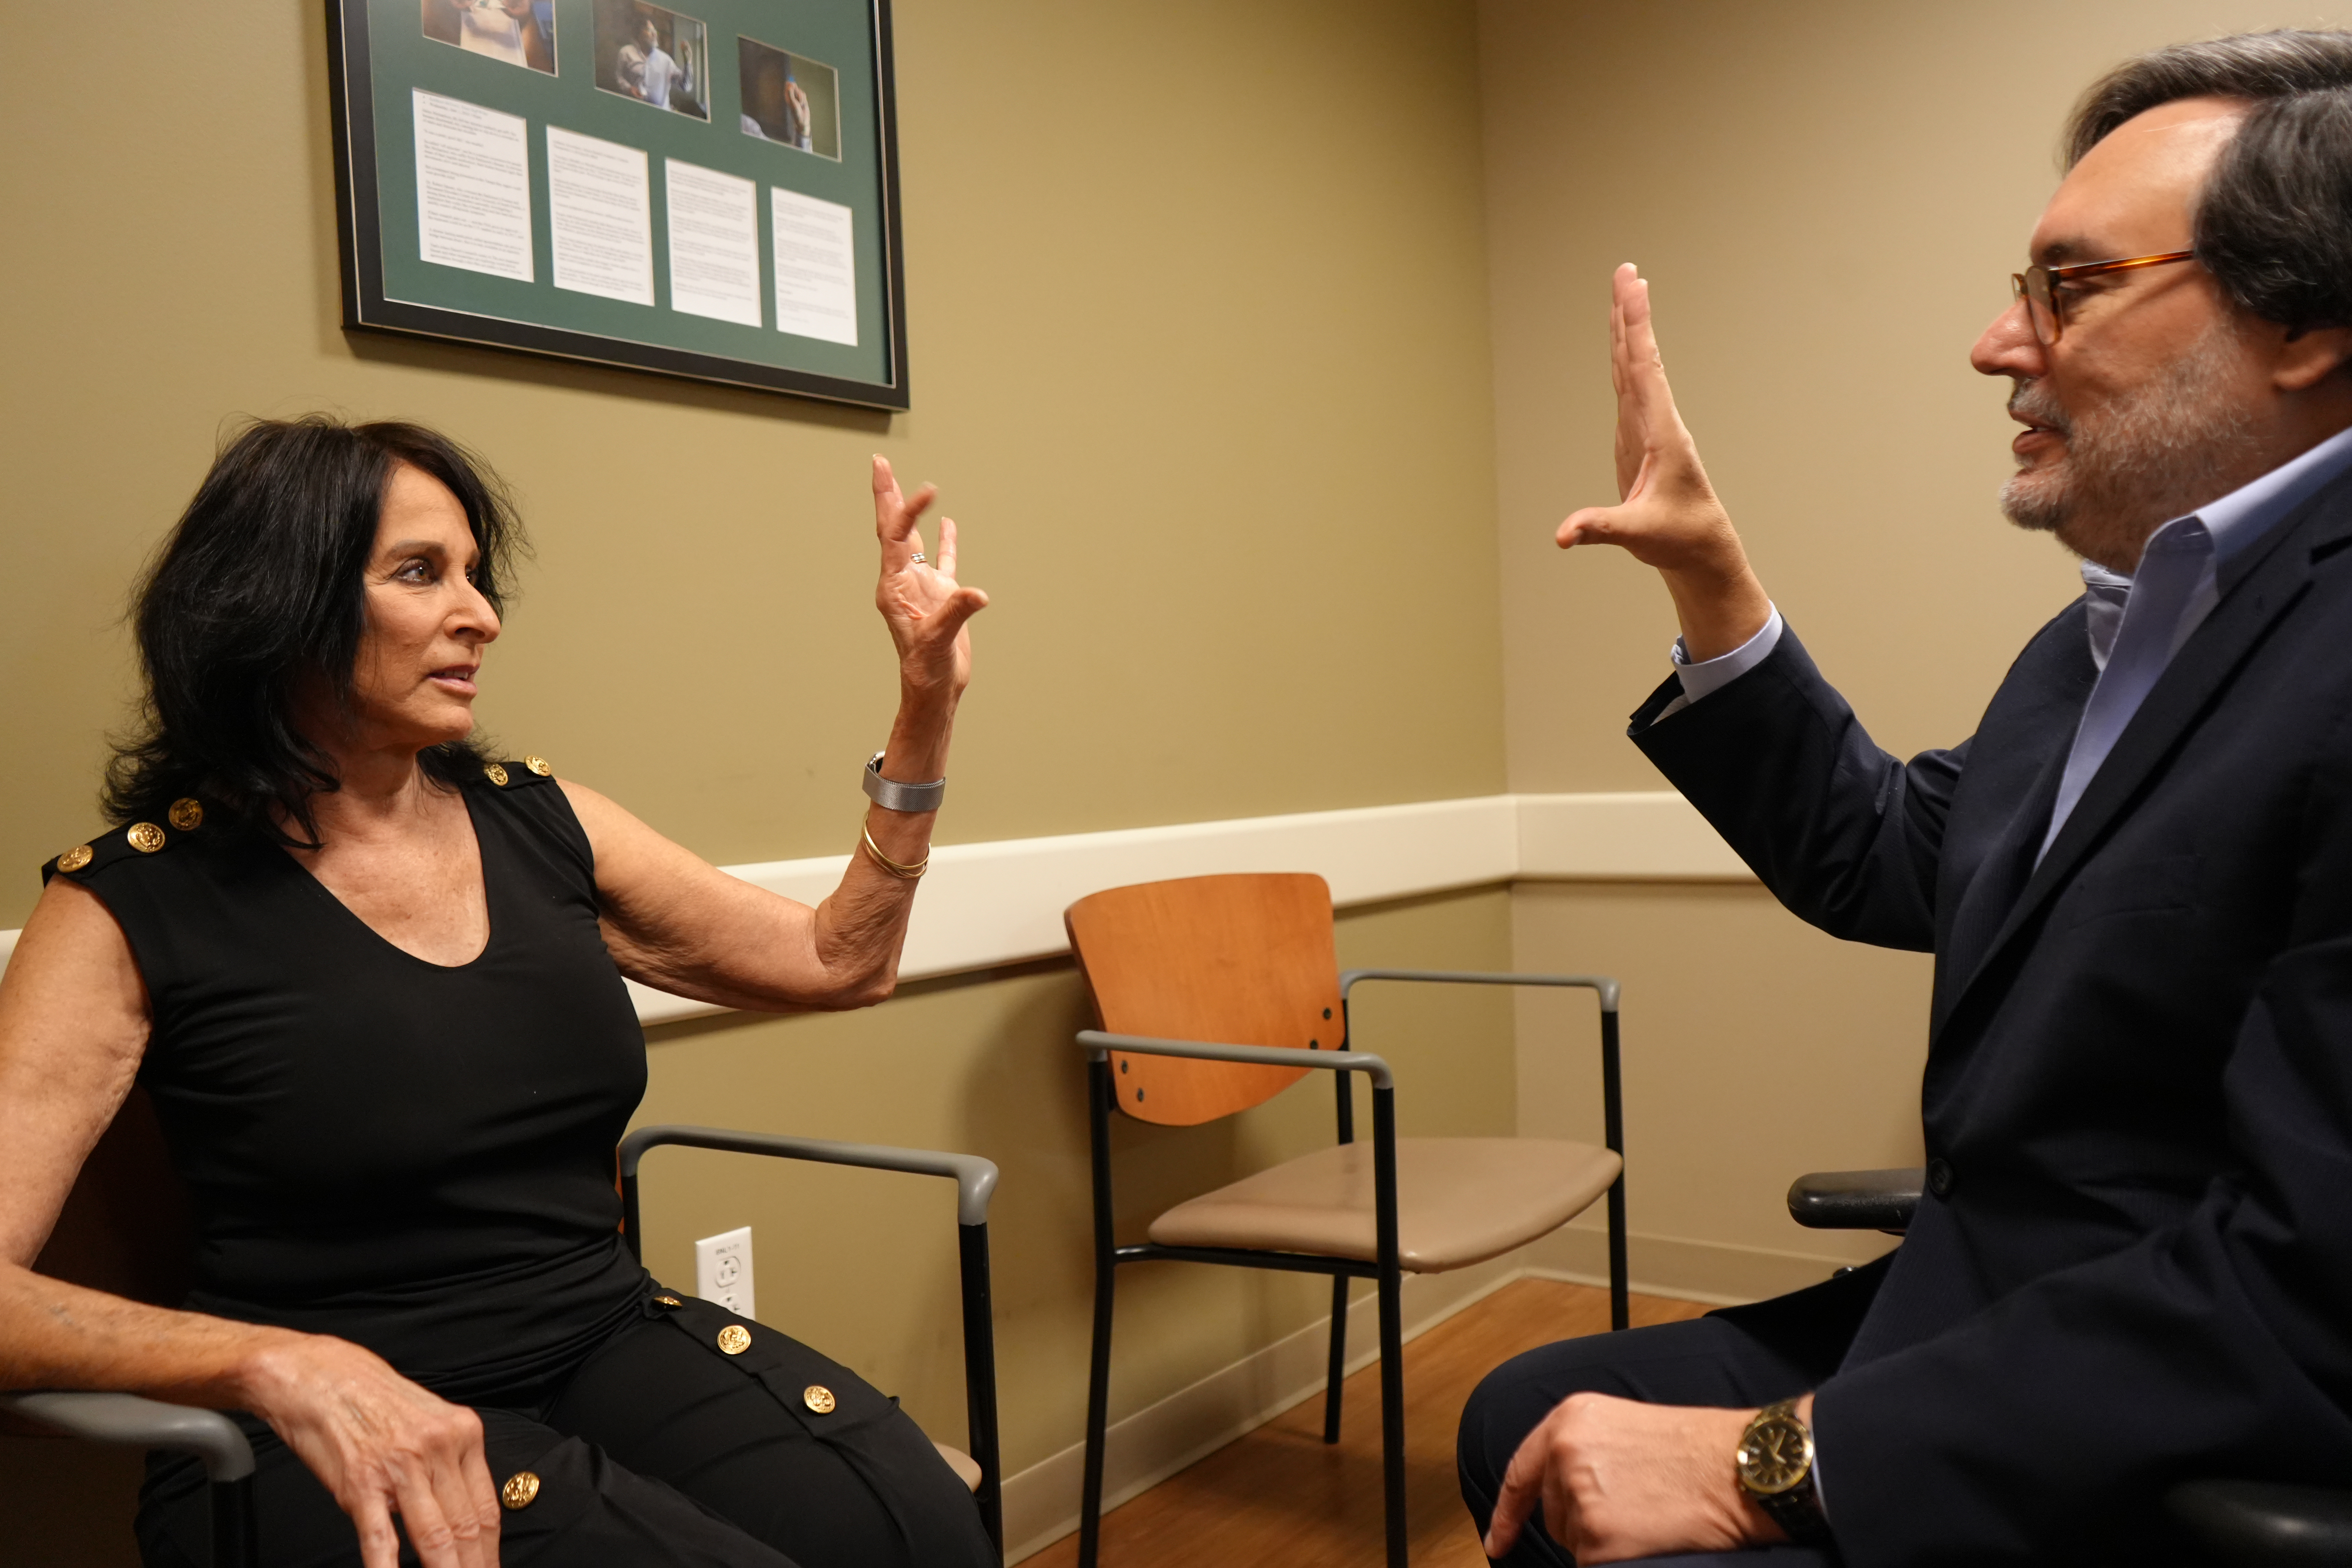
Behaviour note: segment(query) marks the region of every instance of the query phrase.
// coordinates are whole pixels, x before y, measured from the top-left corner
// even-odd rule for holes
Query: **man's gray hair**
[[[2168,102],[2201,96],[2247,100],[2252,110],[2217,163],[2196,215],[2195,246],[2201,261],[2241,308],[2294,330],[2352,325],[2352,31],[2282,29],[2168,47],[2128,59],[2091,88],[2076,106],[2064,140],[2064,162],[2069,168],[2108,133],[2135,116]]]

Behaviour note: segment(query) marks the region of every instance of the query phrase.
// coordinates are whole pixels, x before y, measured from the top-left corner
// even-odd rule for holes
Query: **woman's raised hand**
[[[1646,280],[1628,263],[1617,268],[1612,284],[1612,376],[1618,404],[1614,447],[1620,504],[1575,510],[1558,527],[1555,540],[1563,550],[1586,543],[1615,544],[1662,574],[1675,602],[1689,657],[1699,660],[1731,651],[1764,626],[1771,607],[1751,571],[1732,522],[1713,489],[1689,432],[1679,416],[1656,344]]]
[[[485,1455],[481,1423],[472,1409],[443,1400],[401,1375],[374,1353],[343,1341],[322,1336],[290,1334],[254,1358],[248,1376],[253,1411],[264,1417],[324,1485],[356,1525],[364,1568],[397,1568],[399,1545],[392,1518],[396,1514],[424,1568],[498,1568],[500,1504]]]
[[[952,703],[969,682],[971,653],[966,622],[990,602],[984,591],[957,584],[957,525],[944,516],[939,521],[937,552],[925,561],[917,523],[936,498],[936,488],[926,483],[911,498],[903,496],[887,460],[877,455],[873,459],[872,479],[877,527],[882,559],[877,603],[898,648],[905,696],[918,700],[945,699]]]

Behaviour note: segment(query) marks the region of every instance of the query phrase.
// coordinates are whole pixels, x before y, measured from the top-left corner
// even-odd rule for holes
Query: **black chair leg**
[[[1380,1354],[1382,1410],[1382,1449],[1387,1563],[1390,1568],[1408,1568],[1404,1440],[1404,1392],[1402,1359],[1402,1274],[1395,1270],[1384,1270],[1379,1280]]]
[[[1098,1553],[1103,1495],[1112,1314],[1111,1269],[1105,1266],[1098,1284],[1093,1329],[1078,1555],[1079,1568],[1095,1568]]]
[[[1089,1063],[1090,1133],[1094,1208],[1096,1281],[1078,1556],[1079,1568],[1096,1568],[1099,1550],[1116,1268],[1108,1120],[1113,1089],[1107,1058]]]
[[[215,1482],[210,1487],[212,1537],[212,1559],[215,1568],[260,1568],[256,1522],[253,1477],[249,1475],[236,1480]]]
[[[1345,1370],[1347,1320],[1349,1306],[1349,1276],[1334,1274],[1332,1285],[1331,1326],[1328,1356],[1323,1442],[1334,1445],[1339,1441]]]
[[[1000,1564],[1003,1557],[1001,1447],[992,1327],[992,1292],[987,1226],[959,1226],[960,1271],[965,1352],[968,1442],[972,1458],[982,1468],[982,1482],[974,1498]]]

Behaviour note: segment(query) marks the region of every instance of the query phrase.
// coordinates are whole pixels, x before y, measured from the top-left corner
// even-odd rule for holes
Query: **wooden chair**
[[[1627,1326],[1617,983],[1604,977],[1390,970],[1338,971],[1328,887],[1308,873],[1203,876],[1107,890],[1071,905],[1065,921],[1102,1027],[1077,1035],[1087,1054],[1094,1199],[1096,1293],[1079,1555],[1081,1568],[1094,1568],[1098,1552],[1116,1268],[1161,1258],[1330,1275],[1333,1288],[1324,1441],[1338,1441],[1349,1279],[1373,1279],[1378,1291],[1387,1563],[1406,1568],[1401,1291],[1403,1272],[1434,1273],[1489,1259],[1553,1231],[1607,1194],[1613,1328]],[[1353,1050],[1347,1007],[1353,986],[1370,980],[1580,987],[1599,992],[1606,1147],[1522,1139],[1399,1139],[1395,1132],[1393,1073],[1382,1058]],[[1119,1246],[1114,1237],[1109,1113],[1171,1126],[1204,1123],[1265,1102],[1317,1068],[1333,1073],[1337,1087],[1337,1143],[1178,1205],[1151,1222],[1145,1243]],[[1355,1140],[1352,1074],[1372,1079],[1370,1149]]]
[[[688,1146],[945,1177],[956,1181],[970,1455],[934,1441],[941,1455],[974,1493],[992,1541],[1003,1551],[1002,1499],[987,1217],[999,1171],[992,1162],[977,1156],[688,1126],[650,1126],[628,1133],[615,1152],[626,1239],[633,1254],[642,1253],[637,1201],[638,1167],[647,1151],[664,1145]],[[134,1089],[85,1164],[35,1268],[52,1277],[157,1305],[178,1306],[193,1279],[194,1228],[184,1192],[172,1166],[155,1113],[143,1089]],[[114,1393],[47,1391],[0,1395],[0,1420],[12,1415],[39,1430],[109,1444],[189,1452],[203,1458],[211,1485],[213,1561],[216,1568],[247,1568],[259,1561],[252,1501],[253,1455],[242,1430],[224,1414]]]

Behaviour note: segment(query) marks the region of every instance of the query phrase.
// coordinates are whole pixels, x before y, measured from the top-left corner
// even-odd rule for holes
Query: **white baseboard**
[[[1067,950],[1061,914],[1069,902],[1100,889],[1181,876],[1266,870],[1314,870],[1329,881],[1335,903],[1346,906],[1528,879],[1748,881],[1753,876],[1690,805],[1673,791],[1486,796],[939,847],[915,909],[899,973],[908,979],[968,972],[1063,953]],[[726,867],[730,874],[805,903],[815,904],[837,885],[846,855]],[[659,1024],[727,1010],[629,984],[641,1024]],[[4,968],[19,933],[0,931],[0,968]]]
[[[1628,1237],[1629,1283],[1633,1291],[1715,1305],[1738,1305],[1790,1292],[1822,1281],[1853,1258],[1789,1251],[1634,1232]],[[1607,1284],[1606,1232],[1576,1223],[1532,1244],[1519,1255],[1528,1275],[1581,1284]]]

